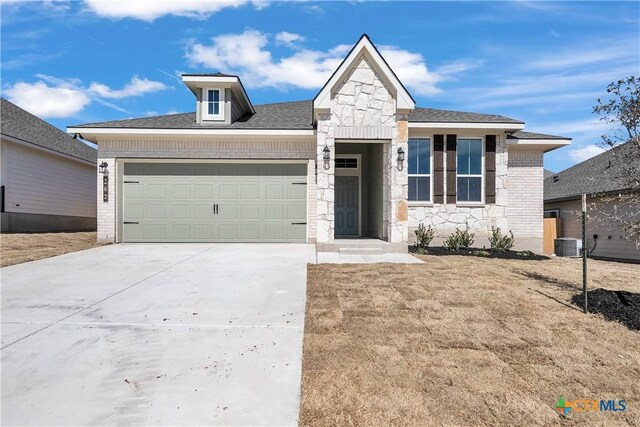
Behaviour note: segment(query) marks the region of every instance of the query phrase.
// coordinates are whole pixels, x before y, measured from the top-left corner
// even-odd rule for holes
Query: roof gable
[[[357,64],[361,61],[363,57],[379,76],[391,91],[393,96],[396,100],[396,108],[402,110],[413,110],[415,107],[415,101],[366,34],[363,34],[359,40],[352,49],[313,100],[314,109],[329,109],[331,106],[331,98],[334,91]]]

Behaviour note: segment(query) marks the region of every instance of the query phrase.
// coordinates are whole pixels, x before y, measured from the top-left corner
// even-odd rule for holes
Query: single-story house
[[[96,188],[95,183],[97,150],[78,140],[1,97],[0,150],[0,223],[2,232],[96,231]]]
[[[568,237],[582,239],[581,206],[582,193],[587,195],[588,216],[587,227],[587,244],[593,258],[597,258],[634,261],[640,261],[640,250],[632,239],[628,238],[623,229],[608,218],[604,217],[600,212],[613,212],[613,208],[621,212],[630,207],[626,202],[620,203],[620,196],[625,197],[629,190],[620,178],[625,161],[627,169],[634,158],[637,165],[636,170],[640,170],[640,158],[636,148],[629,141],[552,176],[544,180],[544,217],[549,218],[560,218],[558,230],[559,237]],[[636,150],[635,156],[630,154],[631,150]]]
[[[238,75],[221,74],[184,74],[181,78],[194,95],[195,112],[70,126],[67,130],[96,143],[106,173],[98,178],[98,239],[113,242],[314,242],[319,251],[337,251],[345,241],[364,237],[384,242],[385,251],[406,251],[413,230],[420,223],[431,224],[442,237],[467,223],[481,241],[494,226],[513,231],[520,248],[541,251],[543,228],[543,153],[570,144],[570,139],[526,132],[522,121],[498,115],[420,108],[368,37],[364,34],[313,99],[254,106]]]

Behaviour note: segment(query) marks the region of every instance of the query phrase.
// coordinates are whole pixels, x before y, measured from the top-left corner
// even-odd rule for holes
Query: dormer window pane
[[[208,90],[208,96],[207,100],[208,102],[208,115],[218,115],[220,112],[220,90]]]

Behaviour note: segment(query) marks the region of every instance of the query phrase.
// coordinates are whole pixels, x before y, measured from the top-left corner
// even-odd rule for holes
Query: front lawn
[[[96,239],[96,232],[57,232],[53,233],[24,233],[6,234],[4,233],[0,235],[0,266],[2,267],[50,257],[87,249],[97,246]]]
[[[570,301],[581,289],[581,260],[560,259],[538,260],[511,260],[462,256],[424,256],[425,264],[309,265],[304,347],[302,394],[300,421],[305,426],[386,425],[640,425],[640,333],[595,314],[584,314]],[[590,260],[590,287],[640,292],[640,265]],[[624,413],[571,413],[563,420],[553,408],[560,395],[567,399],[624,399],[628,406]]]

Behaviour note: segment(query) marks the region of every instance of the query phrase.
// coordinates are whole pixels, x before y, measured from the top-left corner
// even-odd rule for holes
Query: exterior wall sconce
[[[107,167],[108,169],[108,162],[104,161],[100,163],[99,168],[99,173],[103,175],[103,202],[108,202],[109,198],[109,179],[108,172]]]
[[[402,170],[403,168],[403,163],[405,159],[405,152],[402,147],[403,146],[400,146],[397,151],[397,158],[398,166],[398,170]]]
[[[325,169],[329,169],[330,165],[330,150],[328,146],[326,145],[325,145],[322,151],[323,159],[324,163],[324,167]]]
[[[104,175],[105,174],[107,173],[108,163],[105,161],[104,161],[100,163],[99,168],[99,173]]]

